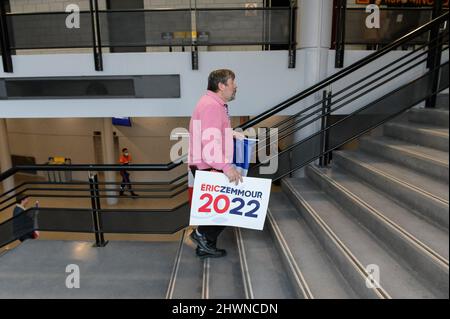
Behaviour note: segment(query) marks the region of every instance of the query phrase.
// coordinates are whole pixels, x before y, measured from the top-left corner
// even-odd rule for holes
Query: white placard
[[[243,177],[243,182],[238,185],[229,182],[227,177],[222,173],[196,170],[195,177],[190,217],[190,225],[223,225],[262,230],[265,222],[269,200],[272,180],[268,179],[247,177]]]

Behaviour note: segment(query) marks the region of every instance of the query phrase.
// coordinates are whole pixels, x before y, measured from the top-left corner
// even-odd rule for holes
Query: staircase
[[[179,258],[168,298],[374,298],[379,299],[402,298],[449,298],[448,173],[449,169],[448,142],[448,94],[439,97],[439,109],[412,109],[393,121],[382,126],[382,135],[361,137],[358,150],[343,150],[334,152],[332,165],[323,169],[313,164],[306,167],[306,178],[286,178],[282,180],[282,192],[272,192],[265,228],[263,232],[228,228],[219,239],[219,246],[227,249],[230,255],[225,258],[200,261],[194,257],[193,245],[186,233]]]
[[[272,209],[272,217],[276,221],[289,218],[292,222],[307,223],[322,244],[322,248],[359,297],[368,297],[376,291],[368,288],[361,282],[367,274],[366,269],[368,265],[376,264],[380,270],[379,292],[383,298],[448,298],[449,280],[448,260],[449,254],[448,157],[448,95],[441,99],[441,109],[412,109],[399,119],[384,125],[382,137],[361,137],[359,150],[333,152],[332,166],[324,169],[310,164],[306,170],[306,178],[285,179],[282,183],[285,194],[276,194],[276,201],[285,201],[286,195],[292,200],[286,209]],[[330,291],[317,289],[315,293],[317,297],[335,297]],[[298,244],[295,249],[301,252],[307,249]]]
[[[207,299],[212,298],[263,298],[267,299],[290,298],[384,299],[399,298],[449,298],[449,123],[448,94],[438,95],[438,106],[434,109],[410,108],[436,93],[448,89],[448,61],[420,73],[417,77],[374,100],[368,99],[365,105],[333,124],[328,122],[327,117],[372,90],[369,86],[382,80],[385,84],[421,64],[424,68],[428,58],[417,61],[427,53],[417,50],[381,67],[372,65],[374,72],[349,84],[336,82],[378,59],[384,59],[385,53],[440,24],[449,17],[447,13],[391,44],[282,102],[245,123],[240,128],[250,128],[313,95],[322,93],[324,98],[275,125],[285,136],[291,136],[312,123],[321,122],[322,129],[287,147],[279,154],[279,170],[271,176],[250,175],[281,180],[281,190],[272,192],[264,231],[256,231],[228,227],[219,238],[218,247],[227,249],[228,254],[225,258],[201,260],[195,257],[195,246],[189,238],[190,229],[183,230],[178,242],[160,243],[144,243],[145,247],[130,245],[108,245],[102,249],[119,258],[107,262],[112,270],[105,269],[105,273],[114,272],[115,262],[121,265],[115,277],[124,279],[130,288],[118,284],[116,290],[105,285],[108,295],[120,296],[139,281],[142,297]],[[189,205],[185,203],[173,209],[137,211],[102,210],[102,231],[106,233],[175,233],[189,224]],[[48,231],[93,231],[91,209],[39,208],[39,225]],[[45,249],[45,244],[38,241],[23,245],[1,257],[4,276],[0,276],[0,285],[19,273],[14,258],[39,254],[38,245]],[[85,258],[89,265],[88,270],[93,274],[104,266],[102,258]],[[169,182],[158,182],[173,189],[187,186],[184,174]],[[332,164],[323,168],[310,163],[332,151]],[[29,280],[17,285],[9,280],[9,287],[15,287],[18,296],[23,291],[33,291]],[[172,162],[168,164],[146,165],[148,170],[167,171],[180,165]],[[15,234],[0,231],[0,243],[10,243]],[[305,178],[284,177],[305,166]],[[337,148],[357,138],[358,149]],[[97,276],[92,275],[92,297],[101,296],[94,288]],[[136,255],[144,256],[135,270],[132,262]],[[1,176],[5,179],[19,171],[16,167]],[[77,165],[78,170],[93,170],[92,166]],[[99,248],[85,248],[87,255],[97,256],[91,252]],[[440,78],[437,88],[430,85],[436,78]],[[10,229],[10,220],[3,224],[3,229]],[[328,146],[327,135],[332,135],[334,140]],[[428,48],[436,46],[433,39],[429,41]],[[326,91],[334,84],[334,93]],[[153,252],[147,257],[146,248]],[[124,254],[115,254],[120,248]],[[76,214],[77,223],[71,222]],[[47,284],[50,290],[56,286]]]

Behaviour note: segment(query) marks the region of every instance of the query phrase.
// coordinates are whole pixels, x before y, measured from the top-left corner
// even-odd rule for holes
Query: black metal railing
[[[399,38],[403,35],[416,29],[442,14],[446,11],[448,12],[448,4],[444,7],[442,1],[436,1],[432,6],[414,7],[388,7],[382,6],[378,8],[379,16],[379,27],[370,27],[366,25],[369,15],[373,15],[374,11],[366,11],[366,7],[347,7],[347,0],[336,0],[334,11],[334,31],[332,37],[332,48],[336,50],[335,61],[335,67],[342,68],[344,64],[344,58],[346,46],[358,45],[370,50],[378,50]],[[416,37],[405,43],[399,48],[405,50],[413,48],[417,45],[427,43],[428,39],[426,33],[420,37]]]
[[[328,165],[333,150],[393,118],[399,114],[449,87],[448,64],[448,26],[443,29],[443,23],[448,20],[448,12],[403,36],[387,46],[286,100],[238,127],[243,130],[260,126],[278,129],[277,135],[269,134],[256,145],[256,150],[266,150],[268,144],[291,139],[287,146],[278,153],[261,160],[250,168],[249,175],[271,178],[276,181],[318,159],[321,165]],[[24,212],[34,218],[33,229],[90,232],[97,235],[96,241],[99,246],[104,244],[103,233],[116,232],[139,233],[155,233],[174,232],[188,225],[189,213],[188,203],[182,198],[180,204],[170,209],[102,209],[99,199],[118,197],[117,190],[111,190],[110,186],[116,186],[120,183],[99,182],[92,178],[89,182],[49,184],[23,183],[0,197],[0,213],[14,204],[12,193],[36,197],[46,195],[53,197],[70,195],[40,194],[37,186],[48,186],[45,191],[54,191],[55,186],[62,186],[60,192],[85,192],[77,196],[90,199],[92,205],[85,209],[51,208],[34,208]],[[45,165],[35,165],[15,167],[0,175],[0,181],[26,170],[66,170],[92,172],[97,171],[159,171],[168,172],[178,168],[186,168],[180,160],[169,164],[147,165],[76,165],[52,167]],[[173,198],[186,195],[187,174],[183,173],[169,180],[136,183],[132,186],[145,185],[151,194],[148,198]],[[14,219],[9,219],[0,226],[0,234],[0,246],[16,238],[12,229]],[[400,46],[417,37],[423,37],[424,32],[428,34],[428,41],[411,51],[390,53]],[[277,171],[263,175],[258,171],[276,158],[279,164]],[[270,125],[280,114],[286,111],[292,114]],[[432,54],[439,54],[439,58],[430,64],[429,59]],[[337,121],[332,121],[332,115],[343,114]],[[74,190],[68,190],[76,186],[84,186]],[[431,32],[437,28],[438,34]]]
[[[113,53],[116,48],[138,48],[155,47],[166,47],[170,51],[175,47],[180,47],[184,52],[187,47],[193,54],[193,70],[198,64],[198,47],[223,46],[250,46],[285,45],[289,53],[289,68],[295,68],[294,52],[296,47],[295,36],[296,27],[295,18],[296,7],[258,8],[211,8],[161,9],[99,10],[97,0],[90,0],[90,11],[79,11],[80,23],[79,27],[68,28],[66,24],[69,13],[63,12],[7,13],[3,9],[0,13],[0,29],[2,36],[3,59],[5,72],[12,72],[12,63],[8,63],[12,51],[21,50],[69,49],[92,48],[96,70],[103,70],[102,49],[109,48]]]
[[[75,171],[86,173],[86,181],[27,181],[20,184],[0,195],[0,216],[4,215],[15,207],[17,196],[38,199],[50,198],[54,200],[65,199],[64,207],[56,208],[34,206],[17,216],[0,223],[0,247],[9,243],[34,230],[49,231],[82,232],[94,234],[97,248],[106,245],[104,233],[172,233],[184,227],[188,222],[188,206],[185,201],[187,173],[180,174],[171,179],[155,180],[131,183],[99,181],[98,172],[119,172],[123,170],[139,172],[166,172],[175,170],[183,167],[182,157],[177,163],[145,165],[34,165],[13,167],[0,175],[0,181],[32,170],[41,173]],[[102,200],[118,198],[122,201],[136,201],[136,196],[120,196],[119,191],[119,186],[125,186],[125,190],[128,185],[132,186],[134,192],[139,193],[139,200],[143,207],[153,206],[155,208],[128,208],[106,209],[102,208]],[[31,220],[35,221],[20,227],[16,225],[24,225],[20,220]],[[86,206],[86,208],[70,208],[70,205],[81,206]],[[154,200],[158,200],[160,207],[155,207]],[[167,199],[173,202],[167,204]],[[70,202],[76,200],[75,204]]]

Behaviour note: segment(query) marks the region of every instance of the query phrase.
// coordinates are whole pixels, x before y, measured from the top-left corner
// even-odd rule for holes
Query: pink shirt
[[[203,169],[212,168],[226,172],[232,168],[233,156],[233,139],[230,121],[224,101],[215,93],[208,90],[206,94],[201,97],[195,108],[190,121],[189,132],[189,150],[188,161],[189,165],[195,165],[199,169]]]

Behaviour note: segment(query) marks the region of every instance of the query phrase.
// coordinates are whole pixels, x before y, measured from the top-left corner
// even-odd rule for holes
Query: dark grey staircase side
[[[447,93],[442,93],[444,94],[439,94],[437,95],[436,106],[437,108],[447,110],[448,112],[449,108],[449,94]]]
[[[411,109],[408,114],[409,121],[417,123],[428,124],[441,127],[449,127],[449,111],[437,108],[422,108],[418,109]]]

